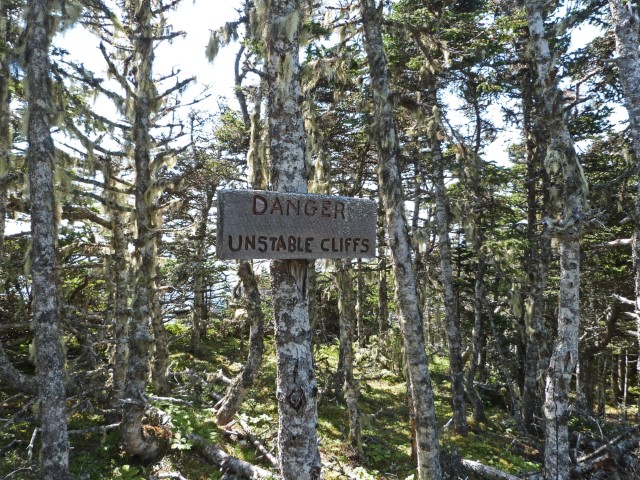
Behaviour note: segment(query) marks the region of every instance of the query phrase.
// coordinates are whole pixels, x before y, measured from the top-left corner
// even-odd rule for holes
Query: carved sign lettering
[[[376,255],[376,205],[372,200],[322,195],[299,194],[246,190],[223,190],[218,193],[218,224],[216,253],[220,259],[248,259],[252,258],[275,259],[358,258],[370,258]]]

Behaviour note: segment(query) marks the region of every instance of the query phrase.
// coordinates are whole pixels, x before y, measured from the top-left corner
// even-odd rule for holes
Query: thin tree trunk
[[[527,237],[529,249],[526,259],[526,265],[529,281],[529,289],[525,304],[524,320],[525,346],[522,419],[524,428],[528,433],[534,434],[538,432],[538,426],[535,421],[536,415],[540,416],[542,409],[541,399],[543,390],[540,379],[544,378],[543,372],[548,364],[547,336],[543,320],[543,293],[546,287],[549,255],[544,253],[550,250],[548,235],[544,231],[538,234],[538,183],[543,171],[543,158],[546,145],[542,134],[544,128],[537,121],[534,110],[534,89],[532,85],[531,72],[528,68],[522,81],[524,122],[527,153],[527,173],[526,180],[527,202]]]
[[[386,351],[387,333],[389,326],[388,288],[387,277],[387,254],[386,250],[384,208],[382,199],[380,197],[378,208],[378,229],[377,233],[378,251],[378,309],[377,313],[378,317],[378,335],[379,351]]]
[[[444,163],[438,129],[434,129],[430,144],[434,174],[434,184],[436,200],[436,219],[441,272],[445,307],[445,328],[448,343],[449,369],[452,385],[453,422],[455,431],[463,435],[467,433],[466,409],[460,328],[460,322],[458,308],[458,299],[456,294],[453,273],[450,239],[449,216],[449,201],[445,186],[444,173]],[[438,125],[441,121],[436,103],[436,92],[435,85],[430,85],[428,103],[434,112],[433,122]]]
[[[10,83],[11,79],[9,65],[9,37],[8,20],[9,8],[3,7],[1,13],[5,18],[0,20],[0,60],[0,275],[4,273],[4,244],[6,224],[7,202],[7,196],[12,143],[11,127],[10,88]]]
[[[321,464],[317,441],[317,383],[314,370],[311,327],[309,323],[308,296],[306,281],[308,262],[297,260],[273,260],[270,266],[275,326],[277,376],[277,396],[279,415],[278,458],[282,476],[286,480],[314,480],[320,478]],[[275,191],[305,193],[307,189],[307,174],[305,166],[305,137],[300,102],[301,96],[299,58],[300,34],[303,13],[300,1],[272,0],[267,5],[266,35],[270,156],[271,161],[270,176],[271,189]]]
[[[113,356],[113,400],[122,400],[125,396],[126,373],[128,364],[129,296],[129,263],[128,242],[126,234],[126,222],[124,214],[118,208],[112,208],[110,213],[112,230],[112,245],[113,251],[112,260],[113,274],[112,278],[113,286],[113,321],[115,350]],[[105,173],[105,181],[109,186],[114,187],[116,183],[114,169],[109,160],[106,160]],[[117,207],[119,203],[117,194],[108,188],[106,194],[110,205]]]
[[[472,335],[472,355],[466,381],[467,385],[466,390],[473,408],[474,421],[478,423],[482,422],[486,422],[486,417],[483,402],[476,389],[474,383],[480,360],[480,354],[482,341],[484,337],[483,319],[484,295],[484,277],[486,266],[484,255],[480,248],[476,248],[476,254],[478,258],[474,297],[474,325]],[[481,247],[481,241],[479,241],[477,246]]]
[[[496,326],[493,313],[488,311],[488,319],[492,330],[494,341],[498,355],[498,368],[508,386],[511,399],[512,409],[512,414],[513,418],[519,421],[521,417],[522,405],[522,395],[518,384],[511,373],[509,366],[511,362],[507,356],[508,346],[503,334]]]
[[[557,334],[547,373],[545,388],[545,457],[544,472],[547,479],[568,479],[570,475],[571,460],[569,454],[568,414],[571,380],[577,363],[580,313],[579,291],[580,281],[580,245],[586,188],[583,174],[564,115],[562,95],[557,83],[557,73],[546,36],[543,15],[543,3],[539,0],[526,0],[525,4],[529,33],[530,45],[537,74],[536,82],[537,94],[544,120],[547,124],[549,135],[545,166],[552,171],[557,168],[563,174],[559,181],[563,191],[561,220],[554,226],[554,233],[559,237],[560,249],[560,272]]]
[[[190,340],[190,350],[195,353],[199,348],[202,330],[206,330],[205,320],[206,314],[205,289],[205,285],[206,263],[205,264],[207,226],[209,217],[209,213],[213,204],[213,199],[216,186],[206,185],[205,202],[200,211],[196,233],[196,253],[195,251],[196,270],[194,274],[194,300],[192,330]]]
[[[363,457],[361,436],[360,415],[357,399],[357,393],[354,376],[353,353],[353,321],[356,316],[353,294],[353,282],[351,276],[351,264],[343,261],[336,261],[336,281],[339,299],[338,299],[341,352],[344,348],[343,370],[344,374],[344,382],[341,386],[344,392],[349,418],[349,441],[359,458]]]
[[[230,422],[242,403],[247,393],[254,383],[262,363],[264,348],[264,314],[262,308],[262,302],[257,280],[253,271],[252,264],[249,260],[240,260],[238,274],[243,286],[245,300],[244,307],[250,320],[249,349],[247,360],[242,370],[229,386],[223,398],[218,402],[217,421],[221,426]],[[264,164],[265,160],[261,154],[262,143],[261,134],[261,107],[263,99],[263,87],[262,82],[256,93],[253,112],[249,118],[251,133],[247,162],[249,169],[249,177],[252,187],[256,189],[265,188],[267,179],[264,173]],[[238,95],[242,92],[241,78],[236,68],[236,94],[240,102],[246,102],[246,97]]]
[[[216,416],[218,424],[225,425],[229,423],[239,408],[248,391],[253,385],[262,362],[264,347],[264,316],[261,306],[261,297],[256,279],[249,261],[242,260],[239,267],[238,274],[243,285],[245,299],[245,307],[248,317],[251,321],[249,339],[249,351],[247,361],[242,371],[233,381],[222,400],[218,403],[219,407]]]
[[[623,4],[622,0],[609,0],[616,41],[617,59],[620,72],[619,77],[623,87],[625,105],[629,115],[629,127],[636,164],[636,173],[640,173],[640,62],[638,29],[639,19],[631,4]],[[640,353],[640,179],[636,187],[636,195],[634,209],[634,230],[632,244],[632,254],[634,269],[635,307],[638,349]],[[637,375],[638,385],[640,385],[640,359],[637,364]],[[638,415],[640,419],[640,395],[638,401]]]
[[[59,325],[58,284],[56,258],[56,245],[57,235],[53,178],[55,163],[55,148],[51,135],[51,111],[52,101],[49,54],[53,23],[50,1],[29,0],[27,4],[25,54],[29,114],[27,131],[28,147],[27,157],[31,206],[31,226],[32,240],[31,251],[32,305],[37,373],[39,385],[40,415],[42,442],[42,475],[45,480],[64,480],[69,478],[69,447],[67,431],[65,399],[65,361]]]
[[[610,382],[611,390],[612,388],[614,403],[619,404],[622,396],[622,392],[620,388],[619,364],[620,362],[620,354],[612,354],[611,357]]]
[[[164,446],[159,437],[155,436],[152,430],[144,428],[142,422],[146,407],[145,392],[148,382],[151,359],[154,345],[150,332],[154,303],[153,297],[155,293],[153,288],[156,271],[156,241],[150,161],[151,136],[149,131],[151,112],[151,95],[154,91],[152,74],[153,58],[153,42],[151,0],[141,0],[130,7],[136,11],[133,26],[135,28],[134,55],[137,66],[135,104],[135,115],[132,128],[132,134],[136,175],[135,196],[135,204],[137,235],[134,254],[136,259],[137,269],[134,284],[134,294],[129,340],[129,362],[126,381],[126,399],[121,428],[124,449],[130,455],[139,457],[145,460],[152,460],[159,455]]]
[[[362,268],[362,260],[357,258],[356,279],[356,289],[357,293],[356,310],[356,319],[357,317],[356,326],[357,324],[355,339],[358,343],[359,348],[365,347],[367,342],[365,331],[364,321],[366,293],[366,284]]]
[[[390,95],[390,81],[384,52],[379,18],[374,0],[360,0],[360,8],[363,18],[365,45],[370,71],[374,105],[375,135],[378,145],[380,194],[384,205],[395,279],[396,295],[401,315],[400,324],[405,345],[408,364],[409,385],[416,426],[417,456],[417,479],[422,480],[443,478],[439,458],[438,434],[428,360],[424,343],[422,319],[419,307],[415,276],[412,266],[411,249],[404,212],[403,196],[398,159],[399,148]]]

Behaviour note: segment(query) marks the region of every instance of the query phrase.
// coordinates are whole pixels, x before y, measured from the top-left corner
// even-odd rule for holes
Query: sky
[[[195,75],[196,81],[187,89],[185,101],[197,96],[205,85],[210,87],[211,96],[196,108],[216,113],[220,96],[227,98],[231,106],[235,106],[236,102],[233,93],[233,63],[238,46],[233,44],[221,49],[215,61],[211,64],[206,58],[205,53],[211,31],[216,30],[226,22],[237,17],[236,9],[241,7],[241,0],[183,0],[175,11],[169,12],[169,21],[173,26],[173,31],[185,31],[185,36],[174,39],[171,43],[163,42],[157,47],[154,71],[157,75],[170,73],[173,69],[180,69],[180,80]],[[56,36],[53,44],[70,51],[70,56],[95,72],[100,76],[104,76],[105,63],[98,48],[98,40],[81,27],[76,27]],[[486,159],[503,165],[508,163],[507,150],[510,144],[519,139],[519,132],[512,130],[504,130],[498,137],[496,141],[485,150],[484,155]],[[598,33],[588,26],[574,33],[573,48],[578,48],[594,37]],[[451,121],[464,132],[466,120],[460,115],[455,114],[456,103],[452,100],[449,111]],[[495,105],[486,113],[498,122],[501,115],[499,105]],[[627,112],[621,111],[616,114],[618,121],[624,121]],[[105,108],[111,108],[108,101],[104,101]],[[95,107],[100,111],[100,101]],[[579,149],[587,145],[578,145]]]
[[[196,97],[205,85],[210,87],[211,97],[197,108],[217,111],[217,100],[220,95],[233,100],[233,63],[237,46],[232,45],[221,50],[215,61],[211,63],[207,60],[205,53],[211,32],[236,17],[235,8],[239,8],[241,0],[183,0],[176,10],[168,13],[169,21],[175,32],[180,31],[186,32],[184,36],[175,38],[172,42],[162,42],[157,46],[154,70],[155,75],[167,74],[174,68],[181,70],[180,80],[193,76],[197,77],[195,82],[188,88],[186,98]],[[99,76],[104,75],[105,63],[98,48],[99,41],[82,27],[76,27],[56,36],[53,44],[69,51],[71,57],[81,62]]]

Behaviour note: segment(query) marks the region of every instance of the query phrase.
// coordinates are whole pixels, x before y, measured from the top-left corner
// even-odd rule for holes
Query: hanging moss
[[[212,32],[206,49],[205,54],[207,58],[210,62],[213,62],[217,56],[219,52],[220,46],[220,38],[218,32]]]

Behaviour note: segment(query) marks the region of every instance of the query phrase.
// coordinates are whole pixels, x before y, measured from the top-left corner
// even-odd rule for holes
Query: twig
[[[10,443],[5,446],[0,448],[0,454],[2,454],[6,451],[11,449],[12,448],[17,444],[24,443],[22,440],[13,439]]]
[[[79,430],[70,430],[67,435],[77,435],[89,433],[101,433],[105,434],[108,431],[113,430],[120,427],[121,423],[120,422],[112,424],[106,425],[102,425]]]
[[[193,402],[192,402],[182,399],[171,397],[165,397],[152,395],[148,395],[147,398],[154,401],[160,402],[164,402],[178,404],[182,405],[193,406]]]
[[[31,471],[32,469],[32,467],[25,467],[16,470],[8,474],[3,478],[6,479],[13,477],[16,474],[22,471]]]
[[[37,398],[38,397],[34,397],[22,407],[9,419],[0,427],[0,431],[4,430],[10,426],[18,420],[22,414],[34,404]]]
[[[28,456],[29,461],[31,461],[33,457],[33,451],[37,435],[40,430],[40,429],[36,427],[33,432],[30,442],[27,448]]]

